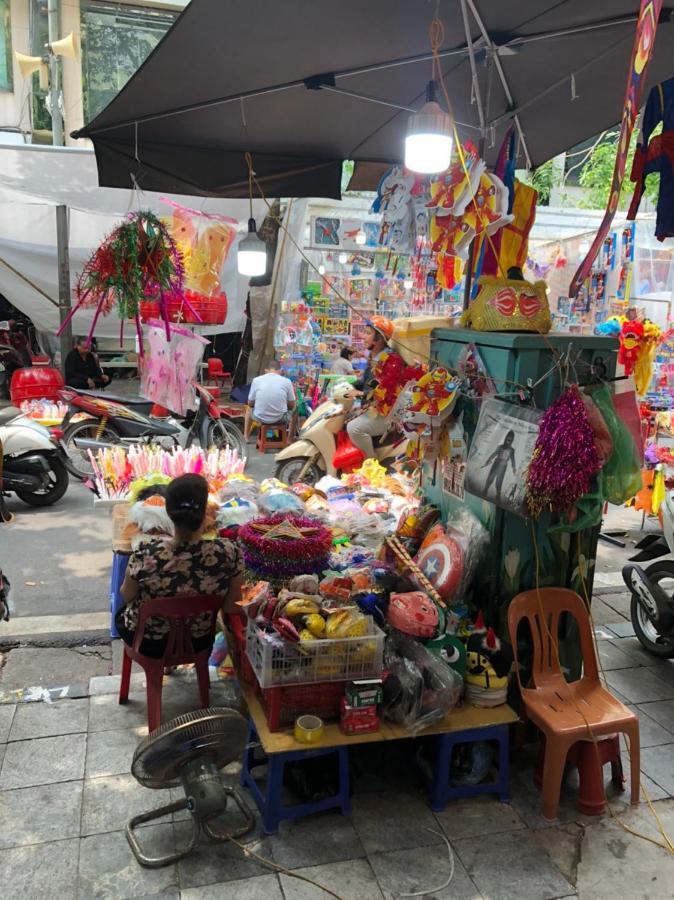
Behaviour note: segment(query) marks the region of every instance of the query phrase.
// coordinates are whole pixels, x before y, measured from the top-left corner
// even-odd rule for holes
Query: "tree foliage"
[[[579,184],[585,191],[585,195],[579,202],[580,206],[592,208],[605,208],[608,201],[618,147],[619,132],[610,132],[599,142],[593,148],[580,171]],[[624,209],[628,206],[635,186],[629,178],[637,142],[638,134],[635,130],[632,136],[627,158],[626,175],[622,186],[618,208]],[[653,202],[657,201],[659,182],[659,175],[649,175],[646,179],[644,195]]]
[[[572,171],[578,172],[578,184],[584,189],[583,196],[573,196],[572,205],[583,208],[600,209],[606,208],[608,201],[618,147],[618,131],[613,131],[600,136],[592,147],[588,150],[572,155],[579,158],[565,171],[551,159],[529,172],[518,171],[518,177],[536,189],[539,195],[539,203],[545,205],[549,202],[553,189],[562,188],[562,206],[570,200],[563,190]],[[627,159],[626,172],[622,187],[618,209],[627,209],[635,186],[629,179],[639,132],[635,131],[632,136]],[[654,205],[657,201],[659,182],[659,176],[654,174],[646,177],[644,194]],[[660,132],[657,128],[654,135]]]

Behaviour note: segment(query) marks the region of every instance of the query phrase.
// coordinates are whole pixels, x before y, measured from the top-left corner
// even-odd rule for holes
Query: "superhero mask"
[[[395,593],[391,594],[387,615],[388,624],[405,634],[415,637],[432,638],[436,634],[439,620],[438,609],[426,594],[420,590],[407,593]]]
[[[552,328],[545,281],[538,281],[533,284],[524,280],[499,278],[483,275],[478,281],[480,288],[478,295],[461,319],[461,325],[480,331],[520,331],[546,333]]]

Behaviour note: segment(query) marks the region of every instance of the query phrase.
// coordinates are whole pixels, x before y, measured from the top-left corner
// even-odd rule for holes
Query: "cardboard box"
[[[370,707],[375,707],[381,703],[383,699],[383,691],[381,679],[365,679],[349,682],[346,687],[346,700],[349,706],[357,708]]]

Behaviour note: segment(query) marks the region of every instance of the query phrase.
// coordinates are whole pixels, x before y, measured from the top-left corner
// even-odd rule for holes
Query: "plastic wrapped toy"
[[[221,293],[220,275],[237,233],[237,220],[215,214],[196,211],[171,203],[174,208],[171,214],[163,220],[182,254],[185,273],[185,285],[188,290],[204,297],[213,297]]]
[[[411,734],[415,735],[432,724],[443,720],[445,716],[460,700],[463,688],[463,681],[460,675],[422,645],[413,639],[399,633],[387,637],[385,649],[385,667],[390,673],[384,684],[384,715],[389,719],[405,726]]]

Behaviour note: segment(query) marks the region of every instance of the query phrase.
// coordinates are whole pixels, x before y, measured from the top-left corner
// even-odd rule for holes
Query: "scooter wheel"
[[[324,474],[315,463],[311,462],[305,457],[296,457],[277,464],[275,474],[276,478],[286,484],[290,485],[300,480],[300,474],[304,468],[304,473],[301,477],[302,483],[312,486],[316,484]]]
[[[66,492],[69,484],[69,477],[65,466],[61,460],[57,458],[53,458],[49,460],[50,470],[50,475],[49,486],[38,493],[26,491],[17,491],[16,494],[23,502],[30,506],[37,507],[44,507],[52,505],[62,498]]]
[[[634,594],[631,599],[631,621],[637,637],[644,648],[653,655],[662,658],[674,658],[674,635],[659,638],[658,632],[642,608]],[[644,570],[646,575],[652,582],[657,583],[671,596],[674,585],[674,560],[658,560]],[[668,581],[672,584],[660,584]]]
[[[76,447],[75,438],[95,439],[109,443],[119,443],[121,438],[117,431],[108,425],[99,432],[100,423],[96,420],[87,419],[73,423],[66,429],[63,440],[67,455],[66,466],[70,474],[82,480],[93,477],[93,467],[86,452]]]

